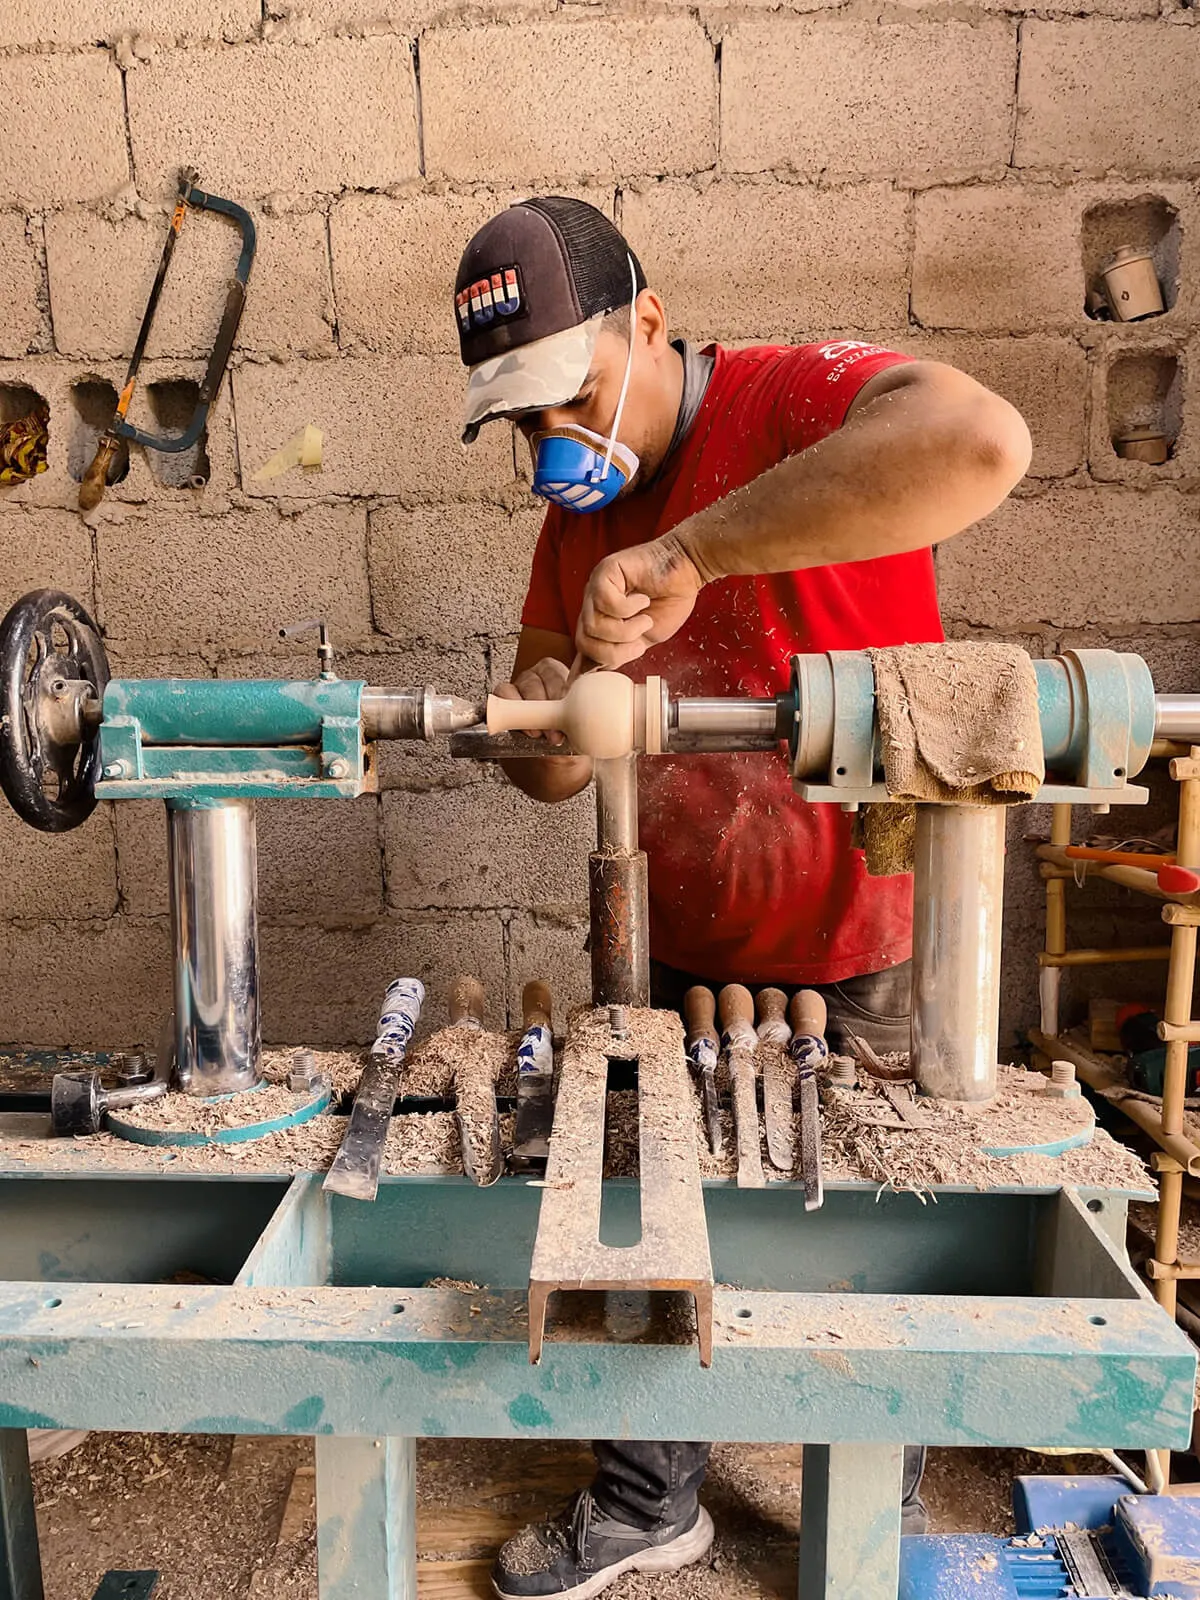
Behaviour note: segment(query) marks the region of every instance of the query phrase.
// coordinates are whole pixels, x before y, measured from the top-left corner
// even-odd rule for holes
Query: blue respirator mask
[[[583,427],[566,425],[534,435],[533,442],[535,460],[532,493],[573,512],[592,512],[609,506],[638,472],[639,456],[619,442],[617,437],[630,380],[637,322],[636,303],[637,292],[636,269],[631,256],[629,260],[632,286],[629,345],[626,366],[610,435],[607,439]]]

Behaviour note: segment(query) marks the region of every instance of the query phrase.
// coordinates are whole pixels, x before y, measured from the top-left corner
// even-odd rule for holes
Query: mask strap
[[[636,331],[636,307],[637,289],[636,270],[632,256],[627,253],[631,278],[630,326],[629,347],[626,366],[600,480],[603,481],[607,476],[611,465],[621,419],[630,381]]]

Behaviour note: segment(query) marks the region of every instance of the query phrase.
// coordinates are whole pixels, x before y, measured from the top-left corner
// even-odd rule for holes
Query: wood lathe
[[[326,645],[316,677],[301,680],[111,679],[99,629],[71,597],[42,590],[21,600],[0,627],[0,780],[19,815],[48,833],[77,827],[100,800],[160,799],[167,811],[175,1004],[148,1108],[95,1104],[108,1133],[44,1147],[4,1119],[0,1142],[0,1570],[22,1574],[13,1592],[32,1600],[40,1583],[23,1429],[45,1427],[315,1434],[321,1600],[411,1600],[415,1593],[414,1439],[418,1436],[807,1440],[800,1563],[805,1600],[895,1600],[900,1590],[899,1503],[903,1444],[1183,1447],[1190,1434],[1195,1363],[1188,1342],[1145,1293],[1123,1252],[1128,1185],[1023,1179],[936,1188],[937,1205],[861,1178],[825,1178],[819,1209],[778,1136],[764,1164],[754,1093],[759,1052],[769,1043],[777,1135],[815,1134],[814,1099],[841,1112],[863,1092],[821,1053],[821,1017],[800,1004],[770,1041],[757,1035],[749,993],[721,995],[726,1066],[741,1107],[736,1137],[762,1181],[702,1180],[696,1140],[710,1055],[697,1049],[692,1075],[680,1019],[649,1007],[646,863],[637,836],[637,761],[737,750],[785,760],[801,797],[844,807],[891,802],[880,769],[872,661],[862,652],[795,658],[788,691],[769,699],[694,699],[606,674],[580,678],[563,704],[483,703],[336,678]],[[568,1021],[556,1070],[547,1069],[548,996],[529,993],[511,1048],[527,1041],[533,1122],[558,1082],[544,1175],[496,1176],[493,1109],[463,1095],[456,1116],[485,1130],[476,1177],[380,1175],[370,1205],[322,1185],[328,1163],[223,1161],[230,1130],[275,1152],[306,1128],[347,1126],[346,1105],[301,1064],[292,1084],[265,1081],[259,1020],[254,807],[256,798],[349,799],[379,786],[377,741],[446,738],[459,760],[539,759],[576,749],[595,755],[598,844],[590,865],[593,1005]],[[925,1105],[985,1108],[996,1090],[1004,808],[948,804],[918,808],[912,1073]],[[1136,777],[1160,728],[1200,740],[1200,696],[1159,698],[1139,657],[1084,650],[1035,663],[1047,780],[1036,800],[1137,804]],[[611,1081],[637,1063],[639,1177],[604,1179],[604,1129]],[[1038,1101],[1050,1134],[1011,1149],[1068,1150],[1085,1113],[1066,1097]],[[472,992],[448,1030],[477,1051],[481,1000]],[[197,1108],[212,1116],[211,1162],[187,1167]],[[59,1050],[37,1058],[42,1079],[81,1069],[79,1057]],[[147,1135],[157,1137],[106,1168],[101,1142]],[[689,1013],[693,1043],[716,1044],[709,1007]],[[416,998],[379,1029],[395,1055]],[[526,736],[528,728],[565,730],[566,747]]]

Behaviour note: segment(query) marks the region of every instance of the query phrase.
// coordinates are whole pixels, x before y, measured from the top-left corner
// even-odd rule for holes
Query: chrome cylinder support
[[[168,828],[175,999],[176,1074],[179,1086],[192,1096],[204,1097],[251,1089],[259,1082],[261,1055],[257,955],[257,871],[254,802],[235,800],[201,807],[168,806]]]
[[[597,809],[597,848],[589,857],[589,887],[593,1004],[647,1007],[650,998],[649,965],[648,870],[647,855],[638,848],[637,811],[637,756],[630,755],[594,762]]]
[[[1155,698],[1155,737],[1184,743],[1200,743],[1200,694],[1158,694]]]
[[[919,1089],[926,1094],[959,1101],[987,1101],[996,1093],[1006,807],[1001,806],[923,805],[917,808],[914,892],[912,1024],[912,1070]]]

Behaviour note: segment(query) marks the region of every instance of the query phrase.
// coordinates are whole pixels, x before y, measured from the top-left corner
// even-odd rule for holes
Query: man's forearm
[[[547,803],[557,803],[572,797],[586,787],[592,778],[592,763],[590,758],[581,756],[560,756],[517,759],[500,763],[510,781],[533,799]]]
[[[663,542],[670,556],[672,546],[692,562],[702,582],[733,575],[788,571],[843,562],[865,560],[925,548],[956,534],[994,509],[1022,477],[1029,462],[1028,434],[1019,412],[960,373],[878,395],[841,429],[679,525]]]

